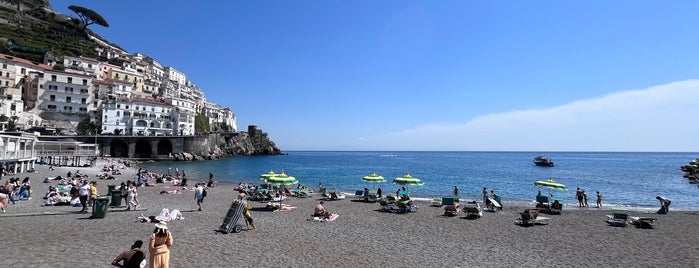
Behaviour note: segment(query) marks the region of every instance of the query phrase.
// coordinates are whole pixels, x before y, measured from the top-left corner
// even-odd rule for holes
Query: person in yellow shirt
[[[90,188],[88,204],[89,205],[91,206],[93,201],[98,195],[96,184],[98,183],[96,181],[92,181],[90,184]]]

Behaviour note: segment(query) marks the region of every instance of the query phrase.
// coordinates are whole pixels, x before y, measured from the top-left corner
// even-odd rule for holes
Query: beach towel
[[[326,219],[323,217],[315,217],[311,220],[314,222],[331,222],[338,218],[339,216],[339,214],[331,214],[331,216],[330,217]]]

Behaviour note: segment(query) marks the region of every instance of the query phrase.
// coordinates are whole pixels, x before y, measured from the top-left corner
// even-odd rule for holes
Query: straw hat
[[[155,224],[155,227],[158,228],[166,230],[168,229],[167,224],[166,222],[161,222],[163,221],[160,222]]]

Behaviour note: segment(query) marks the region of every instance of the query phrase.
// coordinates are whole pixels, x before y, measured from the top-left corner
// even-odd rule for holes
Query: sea
[[[454,186],[459,186],[462,200],[481,200],[483,187],[500,195],[505,205],[510,204],[526,205],[533,204],[538,191],[561,198],[566,208],[577,207],[576,189],[581,188],[588,194],[590,207],[594,207],[597,190],[602,194],[604,207],[624,207],[629,209],[650,211],[659,208],[659,203],[655,197],[659,195],[672,199],[671,209],[699,210],[699,186],[687,182],[680,167],[699,157],[699,153],[617,152],[388,152],[366,151],[287,151],[285,155],[271,156],[244,156],[230,157],[217,160],[192,162],[166,161],[141,163],[140,167],[152,172],[173,173],[177,170],[184,170],[190,182],[207,181],[209,173],[213,173],[215,182],[231,184],[246,183],[261,184],[260,175],[270,171],[283,172],[298,179],[300,184],[316,190],[320,183],[330,191],[340,191],[352,196],[357,190],[381,188],[384,193],[395,193],[401,186],[392,183],[393,179],[408,174],[423,181],[424,186],[408,186],[411,197],[425,200],[452,195]],[[568,192],[534,186],[535,181],[550,179],[567,186]],[[533,158],[538,155],[543,155],[555,162],[555,167],[542,167],[534,165]],[[362,181],[362,177],[375,173],[384,177],[387,182],[373,184]]]

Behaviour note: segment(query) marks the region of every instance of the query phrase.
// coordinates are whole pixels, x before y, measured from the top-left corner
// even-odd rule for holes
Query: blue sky
[[[130,52],[141,52],[183,72],[206,93],[207,98],[235,111],[241,131],[252,123],[266,131],[282,150],[377,150],[620,151],[699,151],[699,124],[695,123],[699,99],[699,19],[699,4],[692,1],[674,1],[670,4],[654,1],[325,1],[88,1],[53,1],[53,9],[73,16],[66,6],[77,5],[96,10],[110,23],[110,27],[90,26],[92,30]]]

